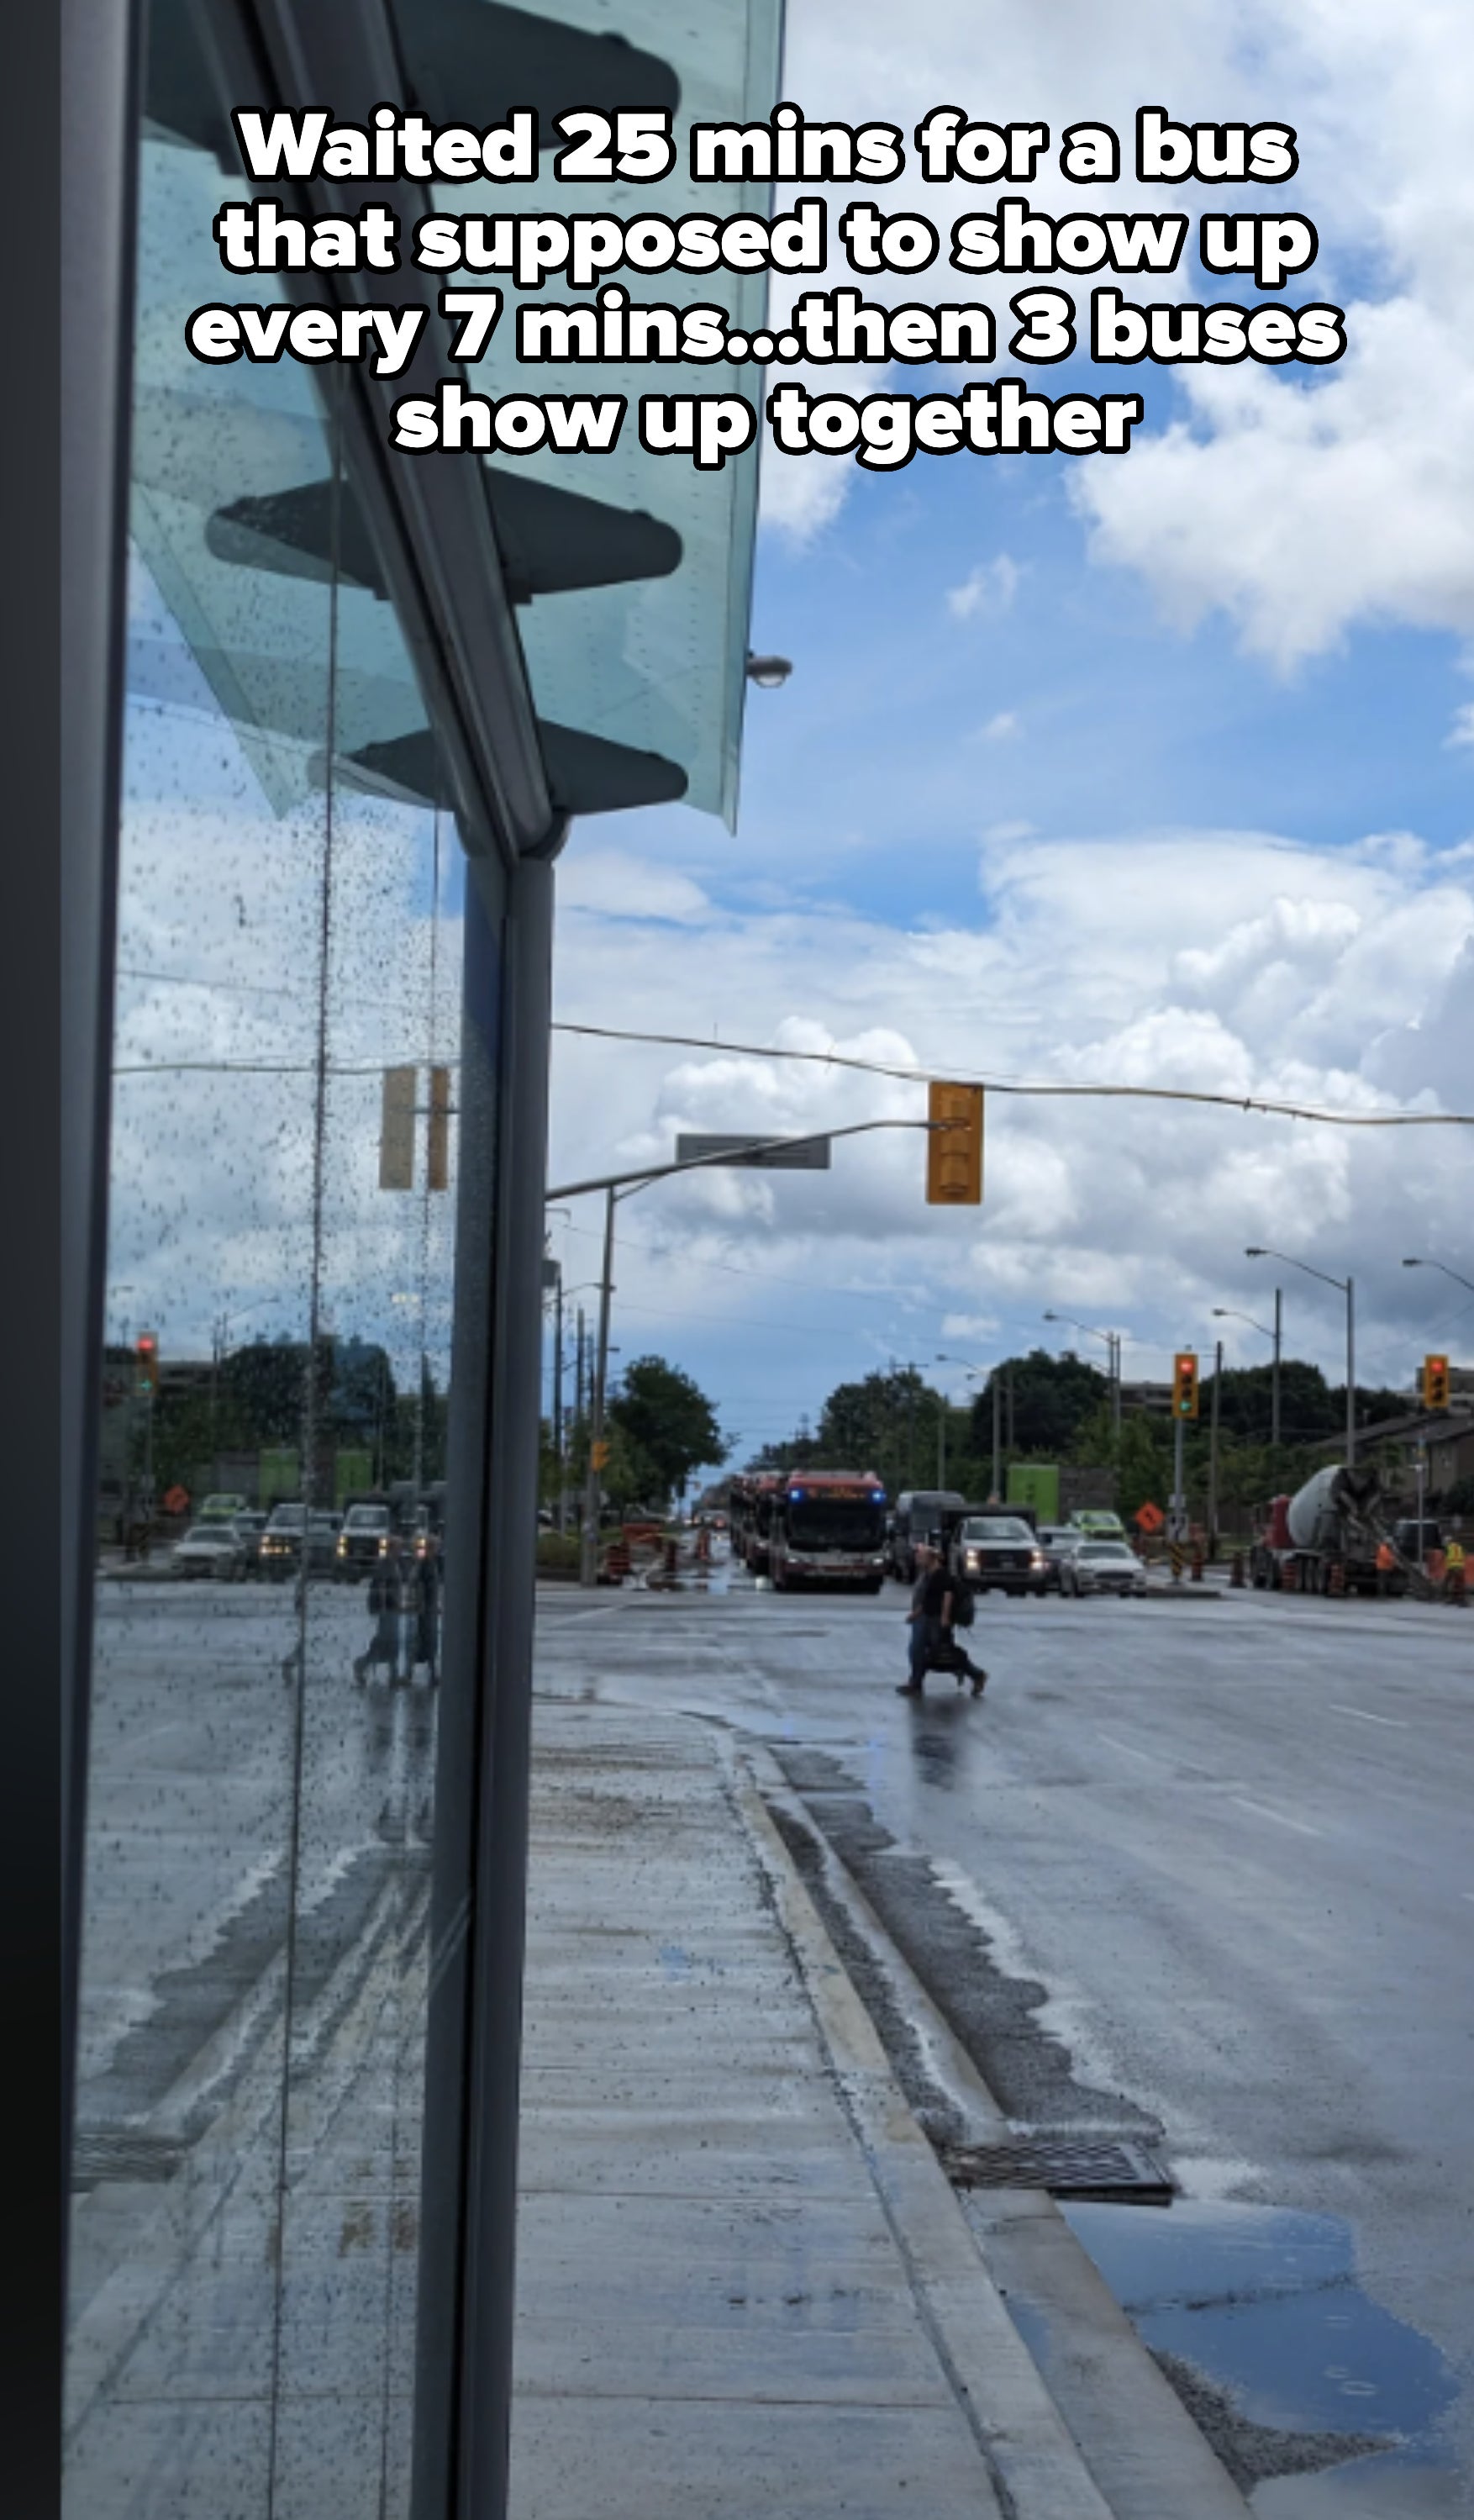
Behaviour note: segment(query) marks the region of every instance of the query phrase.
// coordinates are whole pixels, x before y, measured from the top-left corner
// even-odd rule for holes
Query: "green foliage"
[[[1008,1394],[1011,1383],[1011,1448],[1014,1453],[1057,1460],[1072,1454],[1080,1426],[1108,1394],[1108,1378],[1094,1366],[1074,1356],[1053,1357],[1037,1348],[1025,1356],[1006,1361],[994,1368],[971,1409],[972,1448],[978,1457],[991,1459],[994,1386],[999,1383],[1001,1418],[1006,1440],[1010,1424]]]
[[[611,1442],[622,1437],[626,1452],[625,1469],[640,1479],[634,1491],[635,1499],[663,1499],[682,1487],[695,1468],[723,1463],[730,1448],[719,1427],[713,1407],[691,1376],[655,1355],[633,1360],[607,1409]],[[603,1482],[607,1494],[615,1496],[616,1462],[613,1455]]]

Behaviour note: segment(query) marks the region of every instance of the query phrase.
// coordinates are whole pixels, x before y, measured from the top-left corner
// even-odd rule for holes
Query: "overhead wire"
[[[876,1075],[907,1083],[962,1082],[981,1085],[991,1094],[1024,1098],[1121,1099],[1199,1104],[1331,1125],[1352,1127],[1474,1126],[1474,1113],[1407,1111],[1356,1112],[1294,1103],[1264,1097],[1183,1088],[960,1076],[957,1065],[934,1069],[870,1059],[832,1050],[810,1051],[558,1019],[552,1030],[582,1037],[699,1050],[715,1057],[736,1056],[799,1062]]]

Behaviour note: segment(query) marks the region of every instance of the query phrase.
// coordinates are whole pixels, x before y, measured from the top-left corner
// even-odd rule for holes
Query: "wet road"
[[[1439,1606],[1280,1600],[1249,1594],[1176,1601],[981,1603],[970,1648],[994,1676],[980,1705],[934,1678],[920,1706],[891,1693],[903,1671],[902,1600],[760,1595],[739,1578],[726,1596],[545,1593],[540,1603],[540,1687],[690,1709],[768,1738],[819,1818],[865,1804],[886,1837],[872,1882],[919,1853],[929,1881],[910,1928],[924,1937],[928,1914],[969,1918],[988,1936],[993,1966],[1046,1991],[1033,2024],[1062,2043],[1085,2109],[1158,2123],[1175,2175],[1207,2228],[1257,2230],[1250,2208],[1314,2218],[1324,2249],[1345,2234],[1343,2275],[1404,2344],[1369,2348],[1366,2365],[1318,2361],[1318,2388],[1344,2397],[1343,2426],[1421,2433],[1433,2467],[1274,2480],[1255,2497],[1265,2513],[1474,2511],[1474,2392],[1465,2387],[1474,2356],[1474,1620]],[[1261,2420],[1323,2422],[1323,2403],[1298,2415],[1268,2390]],[[1194,2281],[1187,2263],[1172,2278],[1184,2301]],[[1016,2069],[1028,2115],[1027,2046]]]

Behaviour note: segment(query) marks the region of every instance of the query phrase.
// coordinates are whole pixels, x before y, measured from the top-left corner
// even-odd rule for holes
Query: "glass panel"
[[[747,364],[519,366],[514,356],[517,291],[498,272],[507,302],[486,359],[465,370],[468,386],[483,393],[626,394],[630,404],[617,446],[603,455],[538,452],[495,459],[500,469],[650,516],[679,532],[685,555],[672,576],[558,594],[524,607],[518,620],[538,715],[675,761],[689,773],[688,802],[735,822],[757,482],[757,449],[725,464],[719,474],[697,471],[687,457],[650,455],[639,443],[637,405],[643,394],[744,393],[761,415],[764,372]],[[780,0],[709,0],[699,11],[680,12],[656,0],[550,0],[538,17],[601,36],[612,34],[669,64],[680,79],[676,169],[657,184],[558,185],[545,153],[537,183],[438,187],[436,206],[453,215],[544,212],[727,216],[769,207],[767,185],[691,183],[686,172],[690,123],[764,118],[777,91],[781,21]],[[754,331],[766,301],[766,276],[670,271],[647,280],[628,272],[618,276],[636,303],[721,304],[733,330]],[[594,292],[573,292],[556,274],[532,301],[594,303]],[[405,25],[421,17],[417,0],[398,0]],[[475,96],[464,96],[467,119],[482,118]],[[485,119],[506,110],[500,97],[487,103]],[[485,285],[486,275],[468,273],[462,283]],[[460,22],[446,16],[447,42]]]
[[[143,147],[137,406],[110,1260],[67,2367],[67,2509],[75,2520],[390,2515],[407,2511],[420,2221],[428,1898],[435,1830],[459,1093],[464,861],[400,630],[365,573],[333,415],[294,367],[196,368],[182,347],[183,315],[219,289],[208,226],[223,181],[211,157],[153,133]]]

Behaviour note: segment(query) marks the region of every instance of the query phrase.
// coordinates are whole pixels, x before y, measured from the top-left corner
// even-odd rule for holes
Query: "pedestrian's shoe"
[[[898,1684],[895,1693],[907,1696],[922,1696],[924,1691],[921,1684],[914,1683]]]
[[[971,1690],[974,1698],[980,1697],[986,1686],[988,1676],[985,1670],[974,1668],[971,1674]]]

